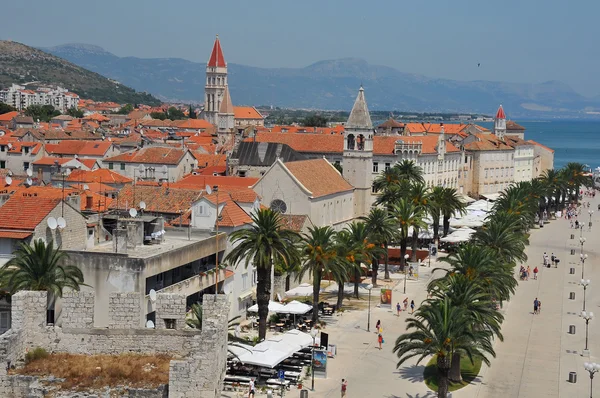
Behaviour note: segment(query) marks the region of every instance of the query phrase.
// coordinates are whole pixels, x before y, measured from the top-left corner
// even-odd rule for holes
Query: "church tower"
[[[203,118],[214,125],[218,125],[218,115],[227,84],[227,64],[225,61],[218,36],[217,34],[214,44],[211,55],[206,68],[206,75],[205,96],[204,109],[202,114]]]
[[[500,105],[496,114],[494,121],[494,133],[499,139],[504,140],[504,137],[506,133],[506,116],[503,109],[502,105]]]
[[[225,145],[229,147],[233,142],[233,138],[235,134],[234,127],[234,109],[229,92],[228,86],[226,84],[222,102],[221,100],[218,116],[218,132],[217,132],[220,144]]]
[[[361,86],[347,122],[345,126],[344,137],[343,166],[343,176],[349,183],[355,187],[354,196],[354,213],[355,217],[359,217],[368,214],[370,210],[371,204],[373,157],[373,142],[374,130],[365,98],[363,86]]]

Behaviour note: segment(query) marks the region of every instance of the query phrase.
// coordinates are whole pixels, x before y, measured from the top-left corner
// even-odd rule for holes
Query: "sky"
[[[263,67],[303,67],[322,60],[351,57],[364,59],[373,64],[390,66],[405,72],[459,80],[485,80],[528,83],[560,80],[585,96],[600,96],[600,48],[596,42],[600,32],[597,16],[600,12],[600,2],[582,0],[574,2],[550,0],[507,0],[501,1],[449,0],[301,0],[245,0],[180,0],[168,2],[153,0],[52,1],[21,0],[6,2],[2,7],[3,20],[0,26],[0,39],[17,41],[28,45],[44,47],[70,43],[82,43],[98,45],[117,55],[150,58],[178,57],[200,62],[208,61],[215,35],[219,34],[227,62]]]

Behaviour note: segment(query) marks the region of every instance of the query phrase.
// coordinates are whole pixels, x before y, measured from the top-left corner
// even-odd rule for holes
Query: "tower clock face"
[[[287,206],[285,202],[279,199],[276,199],[271,202],[270,207],[272,210],[278,212],[282,214],[285,214],[287,210]]]

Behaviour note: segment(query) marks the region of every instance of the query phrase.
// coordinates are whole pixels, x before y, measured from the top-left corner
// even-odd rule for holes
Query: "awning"
[[[305,314],[311,310],[313,306],[294,300],[285,305],[282,309],[276,311],[277,313],[288,314],[300,315]]]
[[[243,301],[253,296],[254,292],[251,290],[248,291],[244,293],[239,295],[238,298],[241,301]]]
[[[24,239],[32,235],[32,232],[28,232],[10,231],[0,231],[0,238],[17,239]]]
[[[268,308],[269,312],[278,312],[284,308],[285,307],[281,304],[277,302],[271,301],[269,301]],[[247,309],[247,311],[252,312],[258,312],[258,304],[255,304]]]

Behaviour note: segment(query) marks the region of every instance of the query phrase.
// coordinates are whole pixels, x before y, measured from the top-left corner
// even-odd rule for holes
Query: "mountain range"
[[[58,85],[78,94],[82,98],[103,101],[113,101],[119,103],[133,102],[137,103],[156,104],[160,103],[158,99],[146,93],[138,93],[134,90],[117,82],[111,80],[97,73],[87,70],[83,67],[75,65],[61,58],[35,48],[11,41],[0,41],[0,88],[6,87],[14,83],[20,84],[29,83],[28,86],[35,87],[36,85],[47,84]]]
[[[501,103],[510,117],[583,117],[600,110],[600,98],[586,98],[564,83],[557,81],[529,84],[486,81],[461,81],[434,78],[402,72],[394,68],[369,64],[365,60],[351,58],[321,61],[302,68],[262,68],[230,63],[228,65],[230,92],[235,105],[268,105],[297,108],[347,110],[351,108],[359,85],[364,86],[370,110],[399,110],[407,112],[447,112],[492,114]],[[97,46],[82,44],[69,44],[42,49],[76,64],[139,90],[149,92],[163,100],[186,102],[203,102],[206,64],[194,62],[179,58],[155,58],[119,57]]]

